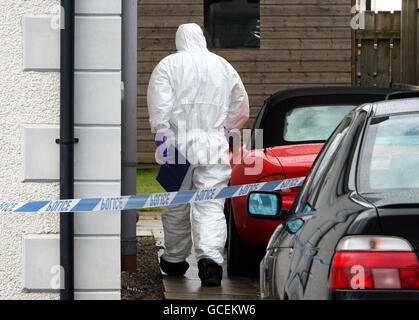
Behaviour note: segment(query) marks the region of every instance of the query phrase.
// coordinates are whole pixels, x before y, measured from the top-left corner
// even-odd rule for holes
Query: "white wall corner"
[[[77,16],[75,24],[75,68],[81,70],[121,70],[122,61],[122,20],[120,16]]]
[[[75,144],[75,148],[74,152],[75,156],[75,180],[106,180],[119,181],[121,177],[121,131],[120,127],[75,127],[75,138],[79,138],[79,143]],[[54,182],[59,180],[59,144],[55,143],[59,136],[59,127],[55,125],[24,125],[23,143],[24,171],[24,182]]]
[[[93,289],[98,291],[105,290],[120,290],[121,286],[121,276],[120,249],[121,245],[119,236],[114,236],[82,237],[76,236],[74,240],[75,252],[75,265],[74,269],[75,279],[75,291],[80,290]]]
[[[51,15],[41,15],[37,16],[29,15],[25,15],[22,19],[23,47],[23,67],[24,71],[59,71],[60,67],[60,29],[55,26],[55,19],[58,17]]]
[[[75,183],[75,198],[82,198],[106,196],[119,196],[121,189],[121,120],[122,82],[121,76],[122,58],[122,0],[75,0],[75,138],[79,139],[74,151]],[[120,233],[121,213],[117,211],[104,213],[75,213],[75,250],[75,300],[119,300],[121,296],[121,244]],[[24,159],[24,182],[54,182],[59,180],[59,145],[55,141],[59,136],[59,125],[34,125],[23,125],[22,152]],[[60,71],[60,31],[56,26],[56,16],[24,16],[22,20],[23,40],[23,66],[25,71]],[[31,291],[52,290],[53,267],[59,265],[59,235],[24,235],[23,240],[22,276],[25,289]]]
[[[59,290],[60,282],[60,274],[59,239],[59,235],[50,234],[50,235],[23,235],[22,263],[23,289],[30,291],[55,291]]]
[[[78,16],[75,20],[75,68],[89,70],[99,69],[106,70],[121,70],[122,23],[121,16]],[[37,16],[27,15],[22,18],[23,40],[23,67],[25,71],[60,71],[60,29],[56,27],[56,20],[57,16],[51,15],[41,15]]]
[[[75,291],[74,296],[75,300],[121,300],[121,292],[120,290],[116,290],[114,291]]]
[[[24,175],[23,182],[35,182],[58,181],[59,177],[59,146],[56,142],[56,139],[59,138],[59,127],[56,125],[23,125],[23,146],[22,151],[23,155]]]
[[[75,10],[76,14],[121,14],[122,8],[121,0],[75,0]]]
[[[75,180],[86,180],[95,181],[100,180],[102,181],[107,180],[120,181],[121,177],[121,127],[75,127],[75,137],[79,139],[79,143],[75,145]]]
[[[100,125],[121,125],[121,92],[120,88],[121,78],[121,71],[115,72],[75,72],[75,125],[85,124]]]
[[[74,216],[74,233],[79,236],[88,235],[110,235],[119,236],[121,231],[121,215],[119,211],[113,211],[109,212],[98,212],[76,213]],[[87,198],[120,196],[120,189],[121,187],[119,182],[75,182],[74,188],[75,198]]]

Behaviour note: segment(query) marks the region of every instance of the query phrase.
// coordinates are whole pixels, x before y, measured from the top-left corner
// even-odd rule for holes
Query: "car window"
[[[321,184],[326,170],[333,160],[342,141],[349,129],[353,117],[351,113],[351,116],[345,117],[338,127],[336,129],[317,157],[306,179],[305,184],[297,201],[298,201],[295,205],[295,215],[302,215],[309,214],[314,209],[315,203],[314,201],[317,195],[318,188]]]
[[[366,133],[365,144],[360,159],[359,182],[359,192],[364,193],[379,192],[385,190],[390,190],[395,191],[399,189],[419,189],[419,114],[410,114],[385,117],[377,117],[372,119]]]
[[[295,108],[287,112],[285,116],[284,131],[284,140],[290,142],[319,141],[323,141],[327,140],[337,126],[342,120],[355,106],[353,105],[347,105],[333,106],[329,105],[327,106],[311,106]]]

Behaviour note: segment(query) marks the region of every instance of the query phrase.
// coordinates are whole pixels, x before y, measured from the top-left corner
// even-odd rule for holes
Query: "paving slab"
[[[222,294],[205,294],[201,293],[197,299],[197,297],[196,293],[189,294],[176,292],[177,293],[171,292],[166,292],[165,295],[166,300],[256,300],[255,296],[245,295]]]
[[[150,231],[146,230],[137,230],[137,233],[136,231],[137,236],[142,237],[152,237],[153,235],[154,234]]]
[[[228,294],[235,295],[248,295],[252,296],[256,298],[256,293],[257,289],[254,284],[250,281],[240,281],[236,279],[231,279],[227,278],[222,280],[222,286],[218,287],[202,287],[200,279],[192,279],[185,277],[174,277],[164,276],[164,283],[166,292],[180,292],[190,294],[194,293],[198,295],[205,294],[215,294],[224,295]]]
[[[255,300],[259,298],[258,287],[258,282],[256,279],[229,277],[227,273],[226,261],[223,265],[223,278],[222,285],[218,287],[201,287],[201,283],[198,274],[197,262],[193,253],[187,260],[190,266],[184,277],[170,277],[163,273],[163,282],[165,289],[165,298],[168,300]],[[152,216],[151,215],[140,216],[137,226],[137,236],[154,236],[158,246],[163,246],[164,240],[164,234],[160,216]],[[158,254],[159,256],[164,252],[161,249]]]

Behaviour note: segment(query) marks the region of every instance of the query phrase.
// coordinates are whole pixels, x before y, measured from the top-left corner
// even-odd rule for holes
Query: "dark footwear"
[[[170,276],[183,276],[189,268],[189,264],[185,261],[177,263],[172,263],[167,261],[162,258],[160,258],[160,266],[163,272]]]
[[[199,273],[198,274],[201,280],[201,285],[204,286],[220,286],[221,284],[222,276],[223,270],[222,272],[222,267],[220,266],[212,260],[211,259],[203,258],[205,259],[200,259],[198,262]]]

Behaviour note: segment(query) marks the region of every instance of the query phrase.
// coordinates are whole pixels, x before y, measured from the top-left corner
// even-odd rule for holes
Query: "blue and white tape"
[[[300,186],[304,183],[305,177],[259,183],[233,186],[221,188],[213,188],[198,190],[190,190],[166,193],[113,197],[92,198],[68,200],[58,200],[23,202],[0,203],[0,213],[8,213],[67,212],[96,212],[117,211],[167,206],[181,204],[218,199],[233,198],[247,195],[252,191],[267,191],[282,190]]]

